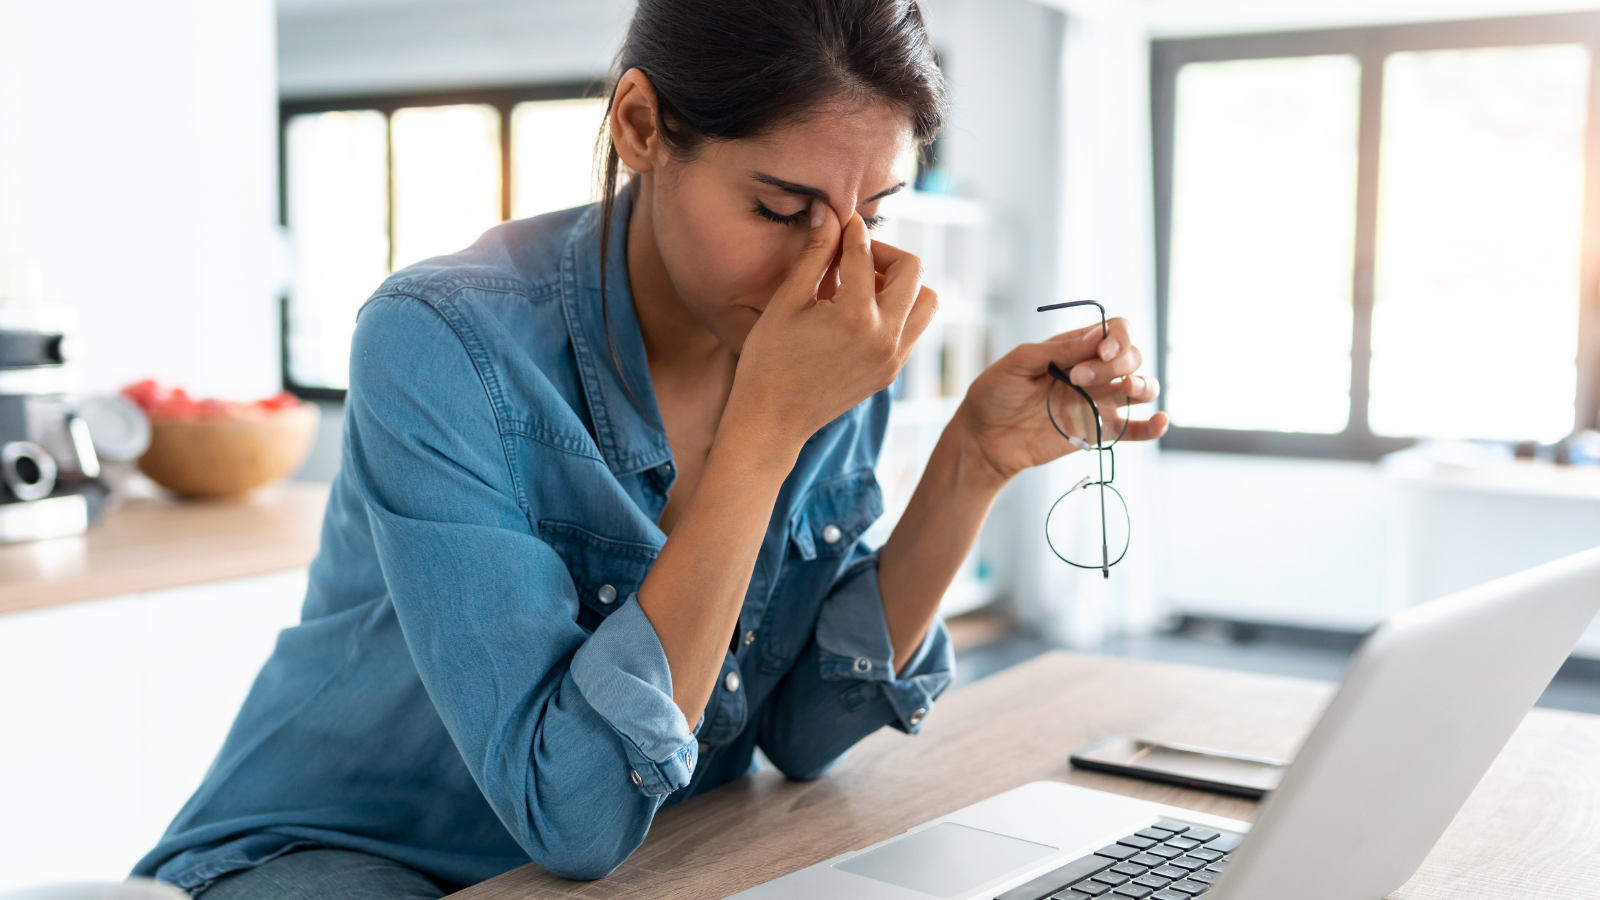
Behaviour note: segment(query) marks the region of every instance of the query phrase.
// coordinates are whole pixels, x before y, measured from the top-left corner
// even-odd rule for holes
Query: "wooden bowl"
[[[246,417],[151,418],[151,444],[138,463],[140,469],[160,485],[179,494],[194,497],[224,497],[240,495],[291,474],[303,462],[313,442],[320,415],[316,405],[304,403],[297,407]]]

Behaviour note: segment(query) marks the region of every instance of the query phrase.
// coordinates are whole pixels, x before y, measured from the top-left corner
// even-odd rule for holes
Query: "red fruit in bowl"
[[[163,391],[154,379],[146,379],[123,388],[122,394],[141,408],[148,411],[158,406],[163,398]]]
[[[183,388],[166,389],[153,379],[146,379],[123,388],[122,394],[137,404],[152,418],[169,418],[244,419],[276,414],[301,407],[302,401],[287,391],[248,404],[211,398],[199,399],[193,397]]]
[[[272,411],[278,411],[299,406],[301,401],[297,397],[286,390],[272,397],[259,400],[254,404],[265,410]]]

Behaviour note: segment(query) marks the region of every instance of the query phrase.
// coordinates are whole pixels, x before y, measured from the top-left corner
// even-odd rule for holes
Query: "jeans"
[[[422,873],[385,858],[351,851],[332,849],[309,849],[286,854],[251,869],[221,877],[195,896],[204,900],[437,900],[448,892]]]

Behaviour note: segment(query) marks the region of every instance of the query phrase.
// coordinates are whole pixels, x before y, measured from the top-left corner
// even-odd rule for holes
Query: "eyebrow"
[[[818,199],[830,203],[828,193],[818,188],[787,181],[762,172],[752,172],[749,177],[758,182],[766,184],[790,194]],[[906,185],[903,181],[859,202],[864,205],[901,191]]]

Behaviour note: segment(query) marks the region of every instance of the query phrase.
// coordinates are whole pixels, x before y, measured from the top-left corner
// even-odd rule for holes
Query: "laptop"
[[[1033,782],[921,825],[884,842],[845,854],[734,895],[739,900],[1046,900],[1378,900],[1411,878],[1600,609],[1600,552],[1598,548],[1400,612],[1370,634],[1351,661],[1343,683],[1276,789],[1266,800],[1253,824],[1055,782]]]

